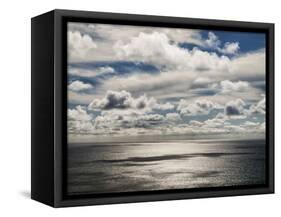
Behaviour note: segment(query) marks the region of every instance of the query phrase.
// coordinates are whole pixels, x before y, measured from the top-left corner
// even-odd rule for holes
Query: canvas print
[[[265,95],[266,55],[266,37],[264,33],[224,31],[201,29],[192,29],[69,22],[67,26],[67,144],[67,194],[72,195],[118,193],[123,192],[139,192],[180,189],[195,189],[219,187],[255,186],[266,183],[266,150],[265,129],[266,99]]]

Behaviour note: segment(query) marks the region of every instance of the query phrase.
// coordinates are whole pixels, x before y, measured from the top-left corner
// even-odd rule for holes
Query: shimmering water
[[[75,194],[98,193],[124,192],[170,189],[196,188],[205,187],[230,186],[260,184],[264,184],[266,176],[265,163],[265,140],[225,141],[199,141],[177,140],[178,141],[126,143],[70,144],[68,150],[68,194]]]

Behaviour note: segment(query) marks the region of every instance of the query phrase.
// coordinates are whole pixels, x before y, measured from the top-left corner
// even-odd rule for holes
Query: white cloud
[[[109,132],[117,134],[122,134],[133,133],[133,135],[135,135],[143,133],[143,132],[148,133],[145,129],[155,129],[159,126],[163,124],[165,120],[165,116],[158,114],[125,114],[121,115],[114,112],[111,113],[107,112],[102,115],[98,116],[94,121],[95,131],[94,133],[104,133]],[[133,131],[130,129],[134,129]],[[129,133],[128,131],[129,128]]]
[[[205,42],[205,45],[208,47],[217,49],[220,45],[221,43],[219,39],[213,32],[209,32],[208,35],[208,37]]]
[[[119,60],[125,60],[141,61],[155,65],[162,71],[158,74],[138,73],[134,73],[124,76],[113,76],[102,83],[96,91],[96,94],[100,95],[109,89],[116,91],[127,90],[133,94],[146,93],[158,99],[173,98],[190,98],[187,92],[192,85],[196,85],[196,78],[202,87],[204,84],[198,80],[208,82],[219,82],[223,80],[237,80],[242,82],[258,80],[264,80],[265,72],[265,53],[264,49],[246,54],[240,54],[231,59],[223,55],[219,56],[215,53],[203,51],[197,48],[190,50],[178,47],[177,43],[194,39],[198,45],[204,47],[205,40],[200,37],[200,31],[183,31],[177,29],[159,28],[140,28],[124,26],[118,29],[119,26],[105,25],[83,25],[79,30],[91,35],[99,49],[92,49],[91,54],[94,59],[91,61],[108,60],[117,60],[119,55]],[[246,95],[240,92],[227,93],[243,99],[256,100],[260,94],[259,90],[252,89]],[[83,76],[94,76],[102,72],[103,70],[84,71],[75,69],[72,73]],[[216,41],[219,38],[213,33],[209,33],[208,40],[208,45],[219,45]],[[81,101],[76,93],[77,97],[72,101]],[[83,94],[80,99],[85,99],[88,97]],[[121,40],[116,44],[116,38]],[[230,47],[231,42],[225,44]],[[98,50],[102,54],[94,53]],[[111,51],[116,49],[116,53]],[[219,98],[223,96],[213,96]]]
[[[183,66],[179,67],[185,69],[180,70],[176,69],[167,70],[162,70],[158,73],[154,74],[142,73],[134,73],[129,75],[109,78],[110,79],[104,81],[99,90],[104,91],[110,89],[118,91],[125,89],[133,94],[141,92],[151,95],[158,99],[173,98],[190,98],[190,93],[188,90],[195,87],[207,87],[225,80],[233,80],[239,82],[231,82],[235,84],[231,86],[239,91],[229,91],[228,94],[234,95],[234,98],[239,98],[253,100],[257,100],[262,91],[250,86],[252,81],[261,80],[265,79],[265,66],[264,52],[260,51],[240,56],[230,59],[226,57],[209,54],[210,53],[197,50],[198,51],[192,51],[194,57],[186,58],[183,62]],[[248,82],[249,86],[248,90],[243,92],[239,90],[246,89],[247,84],[244,82]],[[189,64],[195,69],[184,68]],[[164,65],[165,63],[161,57],[158,61],[162,60]],[[226,84],[225,86],[225,90],[229,90]],[[217,95],[216,98],[222,98],[222,96]],[[150,61],[154,61],[153,57],[151,57]],[[182,64],[178,63],[176,67]],[[209,68],[209,70],[202,70]]]
[[[199,121],[193,120],[192,120],[188,123],[192,126],[200,127],[204,125],[204,123]]]
[[[224,123],[226,123],[224,119],[216,118],[212,119],[209,119],[205,121],[204,122],[204,127],[207,128],[218,128],[223,127],[227,124]]]
[[[249,121],[245,121],[242,125],[246,127],[254,127],[259,125],[261,123]]]
[[[92,132],[94,128],[92,122],[91,122],[93,118],[92,115],[88,114],[86,110],[82,107],[81,106],[77,106],[73,109],[68,109],[67,113],[68,117],[68,132],[74,134],[88,134]]]
[[[221,42],[218,37],[218,36],[213,33],[214,32],[209,32],[208,34],[208,38],[204,41],[203,46],[204,47],[212,48],[217,51],[224,54],[231,54],[229,55],[237,54],[237,53],[239,50],[240,49],[239,42],[226,42],[221,48]]]
[[[94,127],[91,122],[87,121],[68,121],[68,132],[69,134],[82,135],[92,134],[93,131],[94,133]]]
[[[226,117],[224,113],[219,112],[215,117],[215,119],[225,119]]]
[[[70,61],[78,59],[79,60],[83,60],[85,57],[87,60],[87,56],[91,50],[96,49],[97,47],[97,45],[93,42],[92,38],[88,35],[83,35],[79,32],[78,31],[72,32],[73,31],[68,31],[68,53],[69,59]]]
[[[162,104],[156,103],[156,100],[155,103],[153,105],[153,109],[164,110],[170,110],[174,109],[175,106],[172,104],[168,102]]]
[[[182,120],[181,117],[178,113],[167,113],[166,116],[166,118],[168,121],[177,122]]]
[[[176,68],[182,62],[185,57],[185,50],[175,45],[171,44],[168,37],[164,33],[154,32],[151,34],[141,33],[137,36],[132,38],[130,42],[125,44],[120,41],[116,43],[114,48],[117,54],[120,59],[124,59],[125,58],[131,60],[144,62],[148,63],[153,64],[159,67],[163,67],[166,66]]]
[[[68,89],[72,91],[80,91],[90,89],[94,87],[90,84],[82,82],[82,81],[77,80],[75,81],[74,81],[68,85]]]
[[[227,65],[229,61],[229,58],[225,56],[220,57],[215,53],[211,53],[202,51],[197,48],[190,50],[178,47],[177,44],[172,44],[167,36],[164,33],[154,32],[150,34],[141,33],[137,36],[132,38],[129,43],[124,43],[120,41],[116,43],[114,48],[117,54],[120,59],[128,59],[134,61],[138,61],[147,63],[152,64],[156,66],[161,69],[165,68],[166,69],[180,70],[187,69],[207,70],[211,69],[222,70],[226,70]]]
[[[196,75],[195,73],[186,73],[182,71],[167,71],[165,72],[160,72],[156,74],[140,73],[130,75],[126,76],[113,77],[109,79],[104,81],[104,82],[100,88],[101,91],[106,92],[106,90],[111,89],[116,91],[120,91],[125,89],[133,94],[142,94],[146,93],[160,99],[162,95],[163,97],[168,96],[174,94],[178,95],[179,94],[183,96],[185,95],[185,90],[187,90],[190,84]]]
[[[192,103],[188,102],[187,101],[182,99],[179,103],[177,109],[182,115],[190,116],[199,115],[204,115],[209,114],[210,111],[214,108],[216,108],[216,106],[213,102],[206,100],[202,99],[200,100],[196,100],[196,101]]]
[[[87,105],[92,101],[94,96],[93,95],[93,94],[83,92],[83,91],[78,92],[74,91],[68,90],[68,103],[73,104]]]
[[[130,40],[131,37],[137,36],[141,32],[149,34],[156,31],[157,32],[166,34],[170,40],[176,43],[182,43],[184,42],[198,45],[202,45],[203,41],[202,36],[201,38],[200,30],[191,29],[173,28],[158,27],[154,27],[144,26],[146,27],[138,26],[122,25],[100,24],[73,23],[69,22],[68,25],[68,31],[78,31],[82,33],[82,34],[86,34],[90,35],[98,41],[98,43],[105,40],[108,42],[116,41],[116,39],[121,40],[125,42]]]
[[[128,43],[132,37],[136,37],[141,33],[150,34],[154,32],[165,34],[168,38],[170,42],[176,44],[185,42],[194,44],[199,45],[204,45],[201,37],[200,30],[184,29],[178,29],[151,27],[140,27],[123,25],[97,24],[77,23],[73,23],[69,22],[68,25],[68,32],[74,33],[76,32],[80,33],[80,37],[85,35],[90,37],[94,42],[98,49],[93,49],[89,52],[82,51],[82,54],[87,53],[87,55],[79,55],[78,53],[68,60],[71,62],[100,61],[116,61],[117,57],[115,53],[111,51],[118,39],[122,43]]]
[[[266,63],[265,58],[265,49],[261,49],[254,52],[251,52],[239,55],[237,57],[233,58],[231,62],[230,61],[229,70],[230,74],[227,76],[238,78],[241,80],[255,81],[260,80],[264,81],[265,79],[265,67]]]
[[[223,80],[225,81],[221,81],[220,84],[222,89],[222,93],[236,92],[241,92],[246,91],[248,90],[250,85],[249,84],[248,82],[242,81],[233,82],[228,80]]]
[[[226,54],[235,54],[239,51],[240,47],[238,42],[227,42],[225,43],[223,48],[219,49],[220,52]]]
[[[187,43],[196,45],[201,46],[203,45],[203,43],[201,35],[200,30],[184,29],[158,28],[156,31],[159,32],[166,34],[169,39],[173,42],[178,43]],[[153,27],[150,32],[152,32],[156,30]]]
[[[192,86],[193,87],[197,88],[198,87],[206,87],[210,84],[212,83],[213,86],[215,84],[211,82],[213,81],[211,80],[214,80],[208,77],[201,77],[201,76],[197,78],[193,81]]]
[[[114,61],[125,58],[131,60],[155,64],[161,68],[183,70],[215,70],[211,73],[221,74],[218,72],[232,72],[229,76],[249,78],[255,78],[256,75],[264,75],[265,67],[265,51],[261,50],[258,55],[254,53],[238,56],[232,60],[224,56],[218,56],[214,53],[206,52],[202,51],[197,48],[193,50],[183,49],[177,46],[180,43],[186,42],[196,44],[202,47],[211,46],[216,50],[220,50],[223,53],[235,53],[239,48],[238,42],[226,42],[223,48],[217,47],[221,44],[218,38],[213,32],[208,32],[208,37],[205,41],[201,36],[200,31],[196,30],[147,27],[136,27],[120,25],[114,25],[96,24],[92,25],[79,23],[69,23],[69,33],[71,36],[69,39],[69,50],[75,50],[75,56],[80,56],[76,61]],[[91,45],[83,47],[89,43]],[[75,40],[80,43],[74,43]],[[251,58],[260,58],[258,60]],[[70,62],[74,61],[70,58]]]
[[[263,91],[252,86],[250,82],[241,80],[239,73],[225,72],[220,73],[217,71],[202,71],[190,70],[176,71],[170,70],[152,74],[144,73],[134,73],[124,76],[115,76],[109,77],[101,83],[93,94],[91,95],[81,92],[75,92],[69,91],[69,101],[72,103],[76,103],[89,104],[93,98],[101,98],[107,90],[120,91],[125,90],[129,92],[134,96],[137,96],[146,94],[153,97],[158,101],[164,101],[171,98],[178,99],[184,99],[191,102],[201,98],[221,104],[225,104],[226,102],[240,98],[247,102],[247,100],[254,101],[259,100],[260,96]],[[206,89],[210,89],[214,95],[200,95],[200,92],[196,93],[191,91],[192,88],[198,88],[202,87]],[[246,73],[242,73],[243,69],[241,67],[241,76],[245,77]],[[258,76],[250,73],[249,75],[256,79]],[[256,65],[253,61],[252,65]],[[244,71],[247,72],[247,67]]]
[[[83,107],[79,105],[80,106],[76,106],[76,108],[72,109],[68,109],[68,120],[79,121],[88,121],[92,119],[92,116],[88,114],[86,110],[84,109],[83,108]]]
[[[72,68],[72,67],[68,69],[68,73],[71,75],[73,75],[83,77],[95,77],[99,75],[101,75],[107,73],[113,73],[116,71],[111,67],[106,66],[104,67],[100,67],[93,69],[88,69]]]
[[[265,122],[260,123],[260,122],[245,121],[245,122],[241,124],[241,128],[245,131],[249,133],[249,132],[256,133],[265,133]]]
[[[249,110],[250,114],[265,114],[266,107],[266,103],[265,98],[264,96],[263,99],[262,99],[256,104],[250,106]]]

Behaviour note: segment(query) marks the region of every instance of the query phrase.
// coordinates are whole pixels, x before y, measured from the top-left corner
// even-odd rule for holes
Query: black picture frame
[[[31,170],[32,174],[31,181],[31,198],[54,207],[64,207],[73,206],[153,201],[198,198],[230,196],[274,193],[274,24],[270,23],[241,22],[235,21],[213,20],[155,16],[109,13],[63,10],[54,10],[45,14],[32,18],[31,42],[32,48],[32,62],[31,66],[32,76],[32,119]],[[68,21],[75,22],[87,22],[113,24],[121,24],[138,26],[150,26],[218,30],[246,32],[261,32],[266,34],[266,138],[267,146],[266,151],[267,159],[266,163],[267,175],[267,181],[265,185],[230,187],[219,187],[194,189],[168,190],[141,192],[113,193],[94,195],[87,195],[67,196],[66,192],[67,144],[67,76],[66,72],[67,66],[67,25]]]

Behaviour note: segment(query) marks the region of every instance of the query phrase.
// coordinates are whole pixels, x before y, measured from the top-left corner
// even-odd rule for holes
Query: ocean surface
[[[69,144],[68,151],[67,189],[69,195],[82,194],[89,194],[123,192],[144,191],[170,189],[182,189],[223,186],[234,186],[243,185],[264,184],[266,180],[265,155],[265,140],[243,140],[238,141],[204,140],[175,140],[174,141],[123,143],[103,143],[81,144]]]

